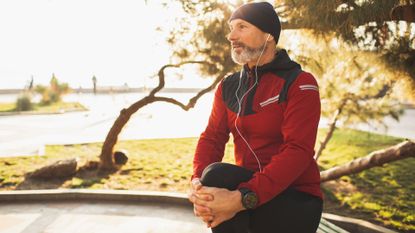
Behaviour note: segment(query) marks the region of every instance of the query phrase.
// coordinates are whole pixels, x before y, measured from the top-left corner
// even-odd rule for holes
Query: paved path
[[[178,232],[183,233],[199,233],[210,232],[208,228],[204,226],[200,220],[193,216],[191,209],[184,207],[165,204],[135,204],[118,202],[107,202],[66,201],[62,202],[13,203],[0,204],[0,232],[3,233],[164,233]]]
[[[115,120],[118,116],[121,109],[128,106],[140,97],[135,94],[124,95],[80,96],[75,95],[69,96],[68,101],[79,101],[90,109],[90,111],[48,115],[28,115],[0,116],[0,156],[13,156],[42,154],[44,145],[49,144],[67,144],[97,142],[103,142],[110,128]],[[178,107],[170,104],[162,103],[158,103],[147,106],[135,113],[124,128],[119,138],[121,140],[133,139],[156,138],[196,137],[202,132],[207,122],[210,110],[212,96],[208,94],[200,99],[197,107],[186,112]],[[184,101],[189,95],[184,94],[177,97]]]
[[[192,207],[185,194],[177,193],[119,190],[88,190],[76,189],[72,190],[59,189],[39,190],[5,191],[0,192],[0,233],[129,233],[136,232],[148,233],[179,232],[183,233],[198,232],[209,232],[208,228],[197,218],[193,214]]]

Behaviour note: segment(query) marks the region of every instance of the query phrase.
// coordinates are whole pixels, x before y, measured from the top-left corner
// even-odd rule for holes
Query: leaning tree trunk
[[[110,170],[115,168],[113,157],[113,149],[118,140],[118,136],[121,132],[124,126],[125,126],[132,115],[141,108],[150,103],[154,102],[154,98],[149,97],[145,97],[132,105],[126,109],[122,109],[119,116],[116,120],[108,133],[101,150],[100,159],[100,170]]]
[[[415,157],[415,142],[408,140],[391,147],[381,150],[375,151],[364,157],[356,159],[350,162],[343,165],[337,166],[321,172],[320,174],[321,178],[321,182],[325,182],[339,178],[342,176],[347,175],[354,174],[373,167],[378,166],[382,166],[383,164],[403,159],[410,157]]]
[[[344,99],[343,99],[335,114],[331,123],[330,124],[329,129],[326,135],[324,140],[320,143],[320,146],[316,154],[315,155],[315,160],[317,161],[320,156],[325,148],[332,137],[334,132],[335,131],[337,122],[342,111],[348,100],[348,98]]]
[[[176,68],[181,66],[185,64],[208,64],[207,62],[199,61],[187,61],[177,64],[173,64],[165,65],[159,70],[158,74],[159,78],[159,82],[158,86],[151,91],[147,96],[140,100],[135,103],[128,108],[121,111],[119,116],[116,120],[108,133],[101,150],[99,170],[113,170],[117,168],[114,162],[113,153],[114,147],[118,140],[118,136],[121,132],[123,128],[127,123],[131,116],[141,108],[151,103],[159,101],[165,102],[177,105],[186,111],[195,106],[198,99],[205,94],[214,89],[219,82],[225,74],[224,72],[218,75],[216,79],[212,83],[210,86],[202,90],[192,97],[186,105],[172,98],[155,96],[156,93],[160,91],[164,87],[165,83],[165,79],[164,70],[171,67]]]

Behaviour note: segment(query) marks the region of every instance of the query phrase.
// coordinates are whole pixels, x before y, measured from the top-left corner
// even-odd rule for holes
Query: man
[[[320,101],[317,83],[311,74],[301,71],[301,66],[290,59],[285,50],[276,51],[281,28],[279,19],[271,4],[264,2],[245,4],[237,9],[229,20],[230,32],[227,39],[231,42],[233,61],[244,66],[242,70],[225,78],[219,85],[215,95],[213,107],[206,130],[202,133],[197,146],[194,159],[194,172],[192,178],[192,192],[188,198],[194,205],[195,215],[201,218],[216,233],[239,233],[248,232],[261,233],[272,232],[315,233],[318,226],[322,210],[322,194],[320,188],[320,180],[318,168],[313,156],[318,124],[320,116]],[[236,165],[220,163],[223,157],[225,145],[229,139],[229,133],[233,133]]]

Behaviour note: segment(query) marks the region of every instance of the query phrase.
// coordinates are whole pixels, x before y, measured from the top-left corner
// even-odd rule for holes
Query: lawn
[[[39,103],[34,103],[34,109],[29,112],[34,113],[57,113],[70,111],[87,110],[82,104],[75,102],[57,102],[59,103],[55,103],[48,105],[43,105]],[[11,113],[16,112],[16,107],[15,103],[0,103],[0,113]]]
[[[182,192],[188,192],[188,184],[191,173],[191,163],[195,146],[197,142],[197,138],[182,138],[178,139],[163,139],[122,141],[117,144],[117,149],[126,149],[129,153],[129,162],[114,174],[101,174],[94,170],[82,169],[72,178],[48,181],[25,180],[23,175],[27,172],[59,159],[78,157],[81,168],[88,160],[97,160],[102,143],[70,145],[56,145],[46,146],[45,156],[37,156],[0,159],[0,190],[66,188],[109,189],[150,190]],[[336,181],[328,182],[323,185],[326,200],[325,211],[341,215],[360,218],[404,232],[415,231],[415,190],[414,175],[415,159],[411,158],[385,165],[381,168],[374,168],[355,175],[346,176]],[[402,139],[378,135],[352,130],[338,130],[320,158],[319,163],[321,169],[326,169],[331,167],[368,154],[372,151],[390,146],[399,143]],[[232,153],[234,147],[231,143],[226,146],[225,161],[233,162]],[[325,131],[320,129],[319,136],[324,135]]]

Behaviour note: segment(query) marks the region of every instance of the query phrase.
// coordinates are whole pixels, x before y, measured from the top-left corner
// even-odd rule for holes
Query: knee
[[[222,188],[224,186],[223,181],[226,175],[226,171],[229,164],[219,162],[215,162],[207,166],[202,173],[201,182],[204,186],[214,187],[218,187]]]

